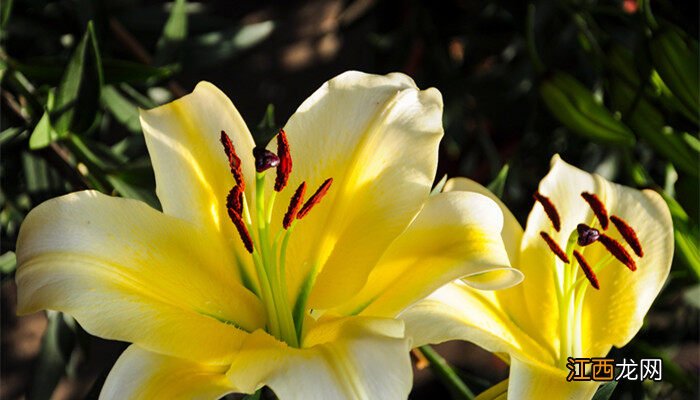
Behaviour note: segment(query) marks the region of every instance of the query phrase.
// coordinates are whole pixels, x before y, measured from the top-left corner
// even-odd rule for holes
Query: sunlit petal
[[[583,303],[583,317],[581,331],[582,349],[585,354],[607,354],[611,344],[621,348],[630,341],[642,326],[643,320],[651,305],[665,283],[669,273],[673,256],[673,229],[669,210],[661,196],[650,190],[640,191],[605,182],[604,189],[605,202],[611,215],[617,215],[634,228],[643,247],[644,256],[637,259],[637,270],[633,272],[618,262],[613,262],[597,274],[601,284],[600,290],[587,290]],[[601,259],[605,252],[602,246],[595,245],[585,252],[587,258],[591,260]],[[607,232],[623,244],[625,240],[611,227]]]
[[[506,353],[529,360],[533,363],[545,365],[554,361],[547,351],[514,323],[502,310],[493,292],[473,289],[460,282],[448,284],[424,300],[420,301],[400,315],[406,325],[407,336],[413,337],[413,346],[443,342],[449,340],[459,339],[471,341],[492,352]]]
[[[246,253],[235,229],[229,220],[225,205],[227,194],[235,183],[230,171],[227,158],[220,142],[220,134],[222,130],[229,135],[242,162],[243,175],[249,180],[246,187],[247,198],[251,199],[254,164],[252,153],[255,143],[243,119],[226,95],[209,82],[200,82],[192,93],[165,105],[149,110],[141,110],[141,123],[156,178],[156,191],[164,213],[184,219],[220,234],[210,239],[227,242],[241,254]],[[245,268],[253,278],[251,266],[246,257],[241,257],[241,268]]]
[[[279,398],[286,400],[359,399],[402,399],[407,397],[411,386],[412,376],[408,340],[403,338],[403,324],[399,320],[356,317],[319,322],[307,332],[302,349],[290,348],[261,331],[255,331],[244,345],[239,357],[235,360],[228,373],[229,380],[242,392],[250,393],[263,385],[268,385]]]
[[[431,197],[411,225],[392,244],[372,272],[366,285],[348,304],[344,304],[345,312],[355,313],[361,311],[363,315],[371,315],[392,317],[416,301],[425,297],[446,283],[458,278],[463,278],[465,282],[481,289],[498,289],[518,283],[523,277],[520,273],[510,267],[500,234],[502,225],[502,214],[497,205],[485,196],[471,192],[440,193]]]
[[[434,89],[420,91],[411,79],[401,73],[380,76],[348,71],[327,82],[303,103],[285,126],[294,163],[290,186],[295,188],[304,179],[313,189],[327,178],[333,178],[333,184],[325,199],[300,223],[290,244],[288,269],[290,294],[294,298],[314,267],[321,271],[309,304],[315,308],[329,308],[360,290],[370,271],[391,241],[408,226],[426,199],[436,171],[438,143],[442,135],[442,101],[440,93]],[[278,210],[276,221],[281,221],[283,210]],[[292,193],[282,196],[285,205]]]
[[[132,344],[122,354],[110,372],[100,394],[100,400],[135,400],[164,399],[193,399],[209,400],[219,398],[233,391],[225,377],[228,365],[207,365],[150,352]]]
[[[18,288],[18,311],[24,314],[46,309],[63,311],[75,317],[87,331],[101,337],[137,343],[147,349],[198,360],[225,359],[235,352],[245,334],[233,325],[252,330],[264,325],[264,313],[258,300],[237,282],[231,257],[216,241],[212,241],[192,224],[160,213],[137,201],[110,197],[93,191],[75,193],[45,202],[30,213],[22,226],[17,245],[18,269],[16,277]]]
[[[515,399],[556,399],[579,400],[590,400],[600,384],[600,382],[592,381],[574,381],[570,382],[566,380],[567,374],[566,370],[540,365],[533,365],[522,361],[516,358],[512,358],[508,390],[508,398]]]

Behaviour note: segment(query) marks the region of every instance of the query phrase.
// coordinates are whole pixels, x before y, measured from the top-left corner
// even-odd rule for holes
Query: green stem
[[[431,370],[435,373],[461,398],[471,400],[475,398],[475,396],[472,392],[458,375],[456,371],[450,366],[444,358],[440,355],[429,345],[419,347],[419,349],[430,363]]]

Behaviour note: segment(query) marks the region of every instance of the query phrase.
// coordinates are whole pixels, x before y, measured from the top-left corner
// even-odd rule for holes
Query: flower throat
[[[282,227],[272,239],[270,229],[276,194],[286,188],[292,169],[292,160],[286,135],[283,129],[277,135],[277,154],[266,149],[256,147],[253,151],[256,172],[255,179],[255,206],[253,216],[245,196],[245,183],[240,159],[229,136],[222,130],[220,139],[224,149],[235,184],[228,194],[226,201],[227,212],[239,235],[245,248],[252,258],[259,287],[255,287],[252,282],[248,285],[264,304],[267,315],[267,331],[277,338],[294,347],[299,347],[308,296],[313,282],[308,282],[292,306],[289,300],[286,279],[286,259],[287,247],[297,221],[303,218],[319,203],[329,190],[334,179],[327,178],[305,202],[306,182],[302,182],[293,194],[282,221]],[[264,186],[266,174],[272,167],[276,169],[274,190],[266,202]]]
[[[563,269],[556,270],[559,283],[556,285],[559,314],[560,341],[559,362],[564,367],[568,356],[578,357],[583,356],[581,347],[583,299],[587,288],[586,281],[596,290],[601,289],[597,274],[615,259],[632,271],[636,271],[637,267],[635,260],[624,244],[605,233],[608,229],[611,222],[626,244],[637,257],[643,257],[644,253],[635,230],[621,218],[615,215],[609,216],[604,204],[595,194],[582,191],[581,195],[593,212],[595,219],[591,225],[580,223],[570,234],[564,250],[547,232],[541,230],[540,235],[552,252],[565,264]],[[536,192],[533,197],[543,208],[555,231],[559,232],[561,228],[561,219],[555,206],[549,198]],[[592,266],[584,256],[585,248],[597,242],[601,244],[608,253]],[[584,276],[578,276],[574,263],[578,264]]]

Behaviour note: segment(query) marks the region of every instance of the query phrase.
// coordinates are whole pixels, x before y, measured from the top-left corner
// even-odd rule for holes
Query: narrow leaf
[[[155,65],[163,65],[178,61],[182,48],[182,44],[187,36],[187,23],[186,0],[175,0],[172,6],[171,12],[165,25],[161,36],[157,44],[155,59]]]

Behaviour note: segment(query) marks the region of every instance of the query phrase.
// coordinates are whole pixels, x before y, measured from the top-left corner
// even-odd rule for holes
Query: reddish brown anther
[[[297,215],[297,219],[301,219],[306,216],[315,205],[318,204],[328,191],[333,181],[333,178],[329,178],[324,181],[312,196],[306,201]]]
[[[613,223],[624,239],[638,257],[643,257],[644,253],[641,244],[638,239],[638,237],[634,229],[622,219],[614,215],[609,218]]]
[[[637,269],[636,264],[627,250],[616,240],[604,234],[601,234],[598,241],[603,244],[606,249],[617,259],[626,266],[632,271],[634,271]]]
[[[222,130],[221,133],[220,140],[224,148],[224,150],[228,159],[230,169],[233,176],[237,184],[237,185],[241,187],[241,191],[245,191],[245,185],[242,172],[241,165],[241,160],[237,155],[233,144],[226,132]]]
[[[281,128],[277,136],[277,155],[279,159],[279,164],[277,167],[277,171],[274,189],[275,191],[279,192],[286,187],[292,168],[292,160],[285,131]]]
[[[581,253],[576,250],[574,250],[573,254],[584,273],[586,277],[595,289],[599,289],[600,288],[598,279],[594,272]]]
[[[302,182],[296,190],[291,198],[289,206],[287,211],[284,216],[283,221],[283,225],[284,229],[288,229],[291,224],[296,217],[304,199],[305,192],[306,188],[306,182]]]
[[[540,235],[544,240],[547,244],[552,252],[565,263],[569,263],[570,262],[566,254],[556,242],[547,233],[542,231]]]
[[[606,209],[604,205],[596,195],[591,193],[586,192],[582,192],[581,195],[586,202],[587,202],[593,211],[596,217],[600,223],[602,228],[605,230],[608,228],[608,214]]]
[[[247,251],[252,254],[253,252],[253,244],[252,239],[244,222],[241,215],[232,208],[228,208],[228,214],[231,220],[235,226],[244,245]]]
[[[560,218],[556,208],[549,198],[543,195],[538,192],[533,193],[533,198],[540,203],[543,207],[546,214],[550,220],[555,230],[559,233],[561,226]]]
[[[234,186],[230,191],[227,197],[226,205],[227,209],[231,209],[238,214],[241,215],[243,210],[243,192],[239,186]]]

